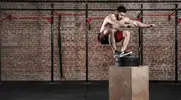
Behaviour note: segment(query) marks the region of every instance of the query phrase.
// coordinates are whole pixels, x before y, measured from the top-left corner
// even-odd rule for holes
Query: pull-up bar
[[[71,1],[63,1],[53,0],[49,1],[45,0],[35,0],[37,1],[33,0],[1,0],[1,2],[46,2],[53,3],[51,2],[62,3],[177,3],[181,2],[181,1],[155,1],[151,0],[143,1],[134,1],[130,0],[126,1],[127,0],[123,1],[114,1],[116,0],[108,1],[100,1],[96,0],[92,1],[94,0],[90,1],[86,1],[82,0],[78,1],[73,0]]]
[[[127,9],[127,11],[141,11],[139,10],[148,11],[172,11],[176,9],[172,8],[174,9],[146,9],[148,8],[144,9],[145,8],[141,9]],[[45,9],[36,9],[30,8],[32,9],[28,8],[1,8],[1,10],[40,10],[44,11],[51,10],[51,8]],[[64,9],[56,8],[53,10],[62,11],[85,11],[85,9]],[[115,9],[87,9],[90,11],[115,11]],[[181,10],[181,9],[178,8],[177,10]]]

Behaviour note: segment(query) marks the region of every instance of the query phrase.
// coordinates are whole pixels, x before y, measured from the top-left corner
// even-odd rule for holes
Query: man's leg
[[[115,34],[114,30],[110,29],[109,31],[108,38],[109,43],[111,46],[113,52],[114,54],[117,49],[116,42],[114,34]]]
[[[115,57],[123,57],[129,55],[133,54],[131,53],[133,52],[126,52],[126,49],[129,43],[130,36],[130,32],[128,31],[123,31],[122,34],[123,39],[122,40],[122,45],[121,52],[117,51],[115,55]]]
[[[111,46],[113,52],[114,54],[116,50],[117,50],[115,37],[114,36],[115,30],[111,29],[112,28],[108,28],[104,30],[103,33],[103,34],[108,36],[108,41],[110,46]]]
[[[123,31],[123,37],[124,37],[122,46],[121,51],[122,52],[124,52],[126,49],[129,43],[130,37],[130,32],[128,31]]]

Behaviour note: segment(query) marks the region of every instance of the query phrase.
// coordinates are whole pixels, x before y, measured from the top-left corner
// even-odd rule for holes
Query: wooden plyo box
[[[109,100],[149,100],[149,67],[147,66],[128,66],[124,67],[110,66],[109,71]]]

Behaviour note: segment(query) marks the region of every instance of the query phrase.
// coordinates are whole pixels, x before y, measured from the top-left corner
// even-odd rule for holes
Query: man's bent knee
[[[130,36],[130,32],[128,31],[123,31],[123,37],[129,37]]]

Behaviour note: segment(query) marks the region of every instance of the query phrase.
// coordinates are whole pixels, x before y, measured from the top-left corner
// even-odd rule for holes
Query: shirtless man
[[[153,24],[145,24],[138,21],[136,21],[132,20],[125,16],[126,12],[126,8],[123,6],[119,6],[115,14],[110,14],[107,16],[105,18],[103,22],[102,26],[98,35],[98,39],[101,44],[110,44],[111,47],[113,51],[115,57],[117,56],[122,57],[128,54],[128,52],[126,52],[126,49],[128,45],[130,37],[130,32],[126,30],[121,30],[121,28],[129,27],[127,28],[133,27],[137,27],[148,28],[156,26]],[[123,43],[120,51],[118,50],[117,49],[116,43],[122,41],[123,41]]]

